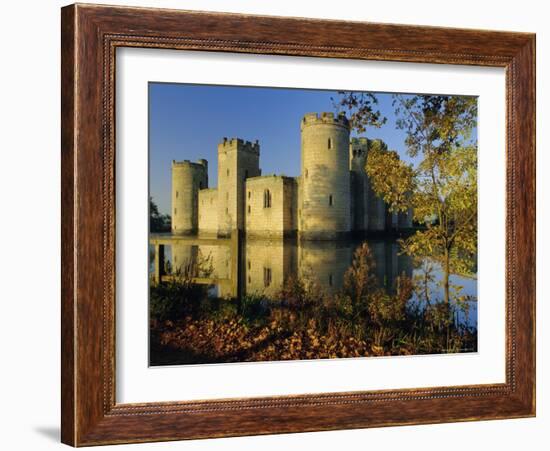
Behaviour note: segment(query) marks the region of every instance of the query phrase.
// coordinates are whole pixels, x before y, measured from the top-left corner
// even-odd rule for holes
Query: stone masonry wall
[[[199,191],[198,196],[198,207],[199,211],[198,216],[198,224],[199,234],[208,235],[217,235],[218,229],[218,189],[204,189]]]
[[[251,178],[246,181],[245,197],[246,201],[245,216],[246,232],[248,236],[281,237],[292,235],[296,228],[293,211],[293,202],[296,196],[295,179],[288,177],[271,175]],[[266,204],[269,197],[269,205]]]

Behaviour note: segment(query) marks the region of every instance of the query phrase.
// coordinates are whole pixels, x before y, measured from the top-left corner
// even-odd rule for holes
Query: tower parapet
[[[207,160],[201,159],[196,162],[192,162],[189,160],[178,161],[174,160],[172,162],[172,168],[176,167],[180,167],[193,168],[199,170],[204,169],[208,167],[208,163]]]
[[[197,163],[186,160],[178,162],[173,159],[172,164],[172,233],[179,234],[191,234],[196,232],[198,227],[198,191],[208,187],[208,164],[206,160],[200,160]]]
[[[336,115],[331,112],[323,112],[321,113],[306,113],[302,119],[301,124],[302,130],[305,126],[312,125],[335,125],[350,129],[349,121],[345,115],[345,113],[340,113]]]
[[[239,138],[227,138],[225,136],[218,146],[218,152],[221,153],[236,149],[237,148],[242,152],[248,152],[259,156],[260,148],[259,141],[257,140],[253,142],[244,140]]]

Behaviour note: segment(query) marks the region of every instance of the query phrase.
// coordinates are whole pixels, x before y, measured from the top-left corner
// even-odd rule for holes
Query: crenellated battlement
[[[294,179],[294,177],[287,176],[283,174],[264,174],[266,175],[261,175],[247,178],[246,182],[247,184],[254,183],[258,183],[267,181],[272,180],[287,180]]]
[[[372,141],[365,137],[355,137],[350,140],[350,156],[351,160],[359,160],[362,168],[364,162],[362,161],[366,158],[371,142]]]
[[[200,159],[196,162],[191,162],[190,160],[186,160],[180,161],[172,160],[172,168],[185,168],[201,170],[207,170],[208,168],[208,161],[204,159]]]
[[[218,144],[218,152],[226,152],[232,150],[237,150],[251,153],[259,155],[260,151],[260,145],[258,140],[253,141],[255,142],[248,141],[238,138],[230,138],[224,137],[222,141]]]
[[[331,112],[323,112],[321,113],[306,113],[302,119],[301,124],[302,129],[305,127],[312,125],[328,125],[326,124],[341,126],[349,129],[350,127],[349,121],[343,112],[342,112],[337,115]]]

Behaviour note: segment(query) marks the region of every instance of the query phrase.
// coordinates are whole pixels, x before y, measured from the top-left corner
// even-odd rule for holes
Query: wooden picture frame
[[[62,442],[76,446],[263,434],[526,417],[535,416],[535,38],[534,34],[306,19],[75,4],[62,8],[62,347]],[[119,47],[138,47],[263,54],[502,67],[506,69],[506,162],[506,261],[506,383],[500,384],[390,390],[274,397],[132,404],[118,404],[115,399],[115,161],[115,50]]]

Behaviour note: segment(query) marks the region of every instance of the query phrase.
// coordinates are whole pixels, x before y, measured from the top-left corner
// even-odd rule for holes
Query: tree
[[[367,164],[365,169],[369,177],[370,185],[374,192],[381,196],[391,212],[407,212],[410,206],[412,193],[415,191],[415,184],[414,171],[412,166],[403,162],[396,151],[391,151],[382,146],[374,146],[368,151]]]
[[[346,112],[351,125],[359,133],[364,133],[369,126],[378,128],[385,124],[387,120],[377,108],[378,100],[374,94],[367,92],[359,92],[339,91],[340,98],[336,101],[331,98],[336,109],[342,111]]]
[[[450,273],[469,275],[475,271],[475,257],[477,253],[477,140],[472,135],[477,119],[477,100],[472,96],[394,95],[393,100],[398,128],[405,130],[407,153],[412,158],[419,158],[420,162],[414,167],[399,159],[398,153],[382,148],[376,149],[368,155],[366,167],[374,191],[386,201],[391,211],[405,211],[412,207],[415,221],[425,225],[424,229],[401,241],[403,251],[412,256],[429,258],[440,263],[443,273],[442,284],[445,302],[449,303],[451,289],[449,281]],[[348,93],[346,101],[340,103],[347,105],[353,104],[353,108],[366,110],[367,117],[372,108],[372,103],[363,104],[357,101],[358,97]],[[354,124],[357,131],[365,128]],[[366,117],[359,113],[354,117]]]
[[[170,231],[171,225],[171,217],[168,215],[162,215],[159,211],[158,207],[150,196],[149,203],[150,229],[150,232],[154,233]]]

